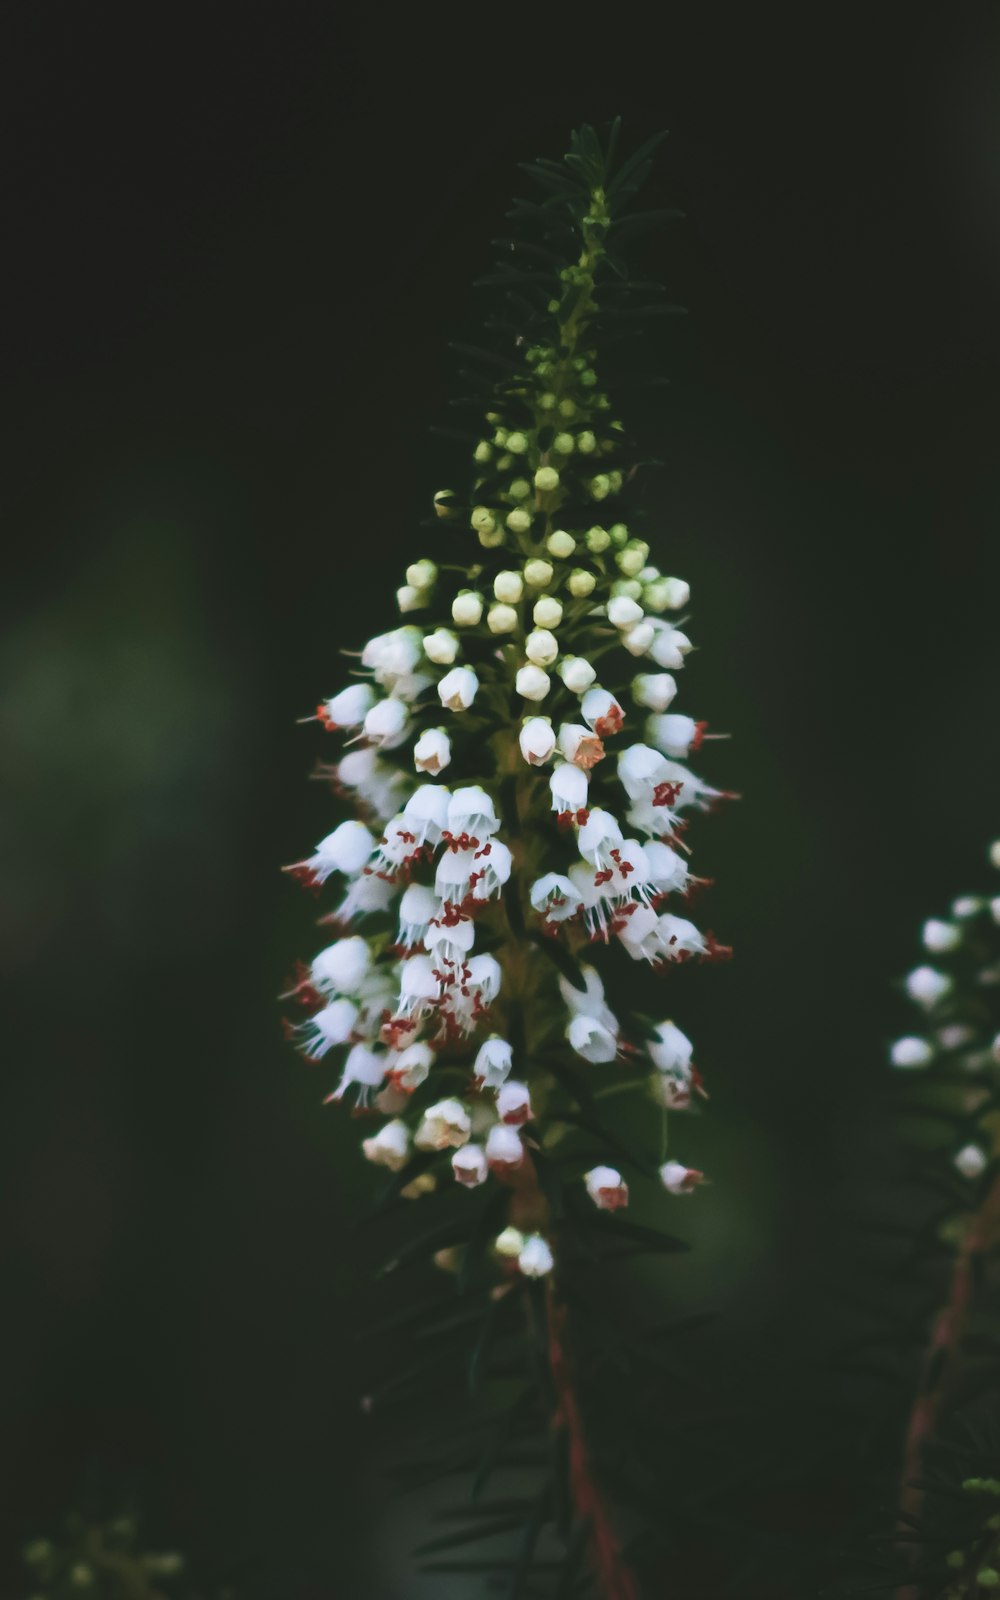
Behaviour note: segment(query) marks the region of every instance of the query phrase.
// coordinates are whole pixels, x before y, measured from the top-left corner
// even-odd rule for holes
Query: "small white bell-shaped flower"
[[[314,958],[310,968],[310,983],[321,994],[356,994],[371,965],[371,950],[367,941],[357,935],[339,940],[327,947]]]
[[[463,1145],[470,1139],[470,1121],[468,1111],[457,1099],[447,1098],[427,1108],[414,1139],[415,1146],[424,1150],[442,1150]]]
[[[542,1236],[535,1234],[527,1239],[518,1257],[518,1267],[524,1276],[534,1279],[542,1277],[551,1272],[554,1266],[554,1258],[550,1247]]]
[[[549,718],[537,717],[529,717],[523,722],[519,735],[519,744],[522,755],[528,764],[534,766],[544,765],[551,757],[556,747],[556,736]]]
[[[620,704],[610,692],[595,684],[584,693],[581,702],[581,714],[585,723],[602,738],[617,734],[624,725],[624,712]]]
[[[489,1169],[485,1152],[480,1145],[470,1143],[455,1151],[451,1159],[452,1172],[458,1183],[467,1188],[477,1187],[487,1180]]]
[[[605,756],[605,750],[601,738],[584,725],[579,724],[564,723],[559,727],[558,740],[558,747],[564,759],[588,772]]]
[[[435,775],[443,770],[450,764],[452,756],[451,742],[447,733],[441,728],[434,728],[423,731],[414,745],[414,765],[417,771]]]
[[[454,667],[441,678],[437,686],[441,704],[447,709],[457,712],[469,709],[475,700],[479,685],[477,676],[473,669],[468,667]]]
[[[699,1170],[687,1167],[682,1163],[672,1160],[660,1167],[659,1173],[662,1184],[673,1195],[686,1195],[692,1193],[694,1189],[704,1181],[704,1174]]]
[[[977,1178],[983,1173],[988,1163],[988,1159],[985,1153],[979,1146],[970,1143],[958,1151],[954,1158],[954,1165],[961,1175],[970,1180]]]
[[[505,1082],[512,1069],[513,1051],[510,1043],[497,1034],[493,1034],[483,1042],[476,1056],[473,1071],[476,1082],[482,1087],[497,1091]]]
[[[402,1170],[409,1160],[411,1141],[409,1129],[403,1121],[394,1119],[383,1126],[379,1133],[362,1141],[362,1149],[367,1160],[395,1172]]]
[[[589,785],[587,774],[580,768],[568,762],[562,762],[555,767],[550,777],[551,809],[562,816],[576,816],[586,810]]]
[[[524,1149],[520,1136],[515,1128],[498,1122],[489,1131],[486,1142],[485,1151],[490,1170],[501,1176],[512,1172],[520,1167],[524,1159]]]
[[[926,1010],[931,1010],[950,993],[953,987],[953,981],[951,977],[935,968],[925,965],[914,969],[905,980],[906,991],[912,1000]]]
[[[604,1210],[614,1210],[626,1206],[628,1202],[628,1187],[617,1170],[609,1166],[600,1165],[585,1173],[585,1183],[588,1194],[597,1207]]]
[[[376,701],[365,717],[363,726],[366,739],[377,748],[392,749],[404,741],[407,735],[409,724],[409,712],[404,702],[396,697]]]
[[[573,693],[581,695],[588,691],[594,683],[596,676],[596,670],[585,658],[572,656],[563,658],[559,663],[557,670],[565,686]]]
[[[929,1041],[918,1036],[906,1036],[894,1041],[890,1048],[890,1061],[894,1067],[908,1069],[921,1068],[930,1064],[934,1057],[934,1050]]]
[[[677,694],[676,679],[669,673],[663,672],[656,674],[640,674],[633,679],[631,687],[632,695],[636,703],[655,713],[665,712]]]
[[[530,902],[534,910],[542,914],[547,925],[555,925],[575,916],[582,906],[582,900],[571,880],[564,875],[551,872],[534,881],[530,890]]]
[[[497,1094],[497,1112],[500,1122],[509,1126],[518,1126],[532,1119],[530,1094],[527,1084],[509,1079],[502,1084]]]
[[[376,700],[375,692],[371,684],[365,682],[352,684],[333,697],[321,703],[317,709],[317,717],[328,730],[349,729],[361,726]]]

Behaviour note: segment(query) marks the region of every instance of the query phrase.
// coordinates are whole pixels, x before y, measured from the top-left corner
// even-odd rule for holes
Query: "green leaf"
[[[611,198],[626,191],[630,185],[638,186],[640,170],[667,136],[667,130],[662,130],[649,138],[622,164],[608,186],[608,196]]]
[[[473,1524],[471,1527],[431,1538],[416,1547],[413,1553],[417,1557],[454,1549],[462,1545],[499,1535],[523,1525],[524,1518],[520,1514]]]

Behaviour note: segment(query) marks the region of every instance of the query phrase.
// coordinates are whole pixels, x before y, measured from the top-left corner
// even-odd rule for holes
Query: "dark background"
[[[481,301],[473,291],[526,157],[560,154],[574,123],[624,114],[627,141],[670,128],[653,189],[689,218],[655,243],[656,268],[693,313],[674,340],[669,398],[630,416],[667,468],[648,488],[655,560],[692,581],[698,653],[685,676],[686,708],[735,734],[707,763],[745,801],[699,833],[701,869],[716,877],[710,921],[738,947],[733,966],[681,976],[676,1011],[696,1035],[714,1098],[689,1147],[715,1184],[684,1217],[698,1248],[678,1272],[676,1295],[722,1311],[722,1361],[749,1351],[764,1391],[793,1369],[822,1397],[827,1320],[825,1242],[893,1148],[884,1097],[884,1042],[906,1019],[893,983],[915,960],[917,920],[985,879],[984,846],[999,830],[1000,27],[995,6],[679,7],[619,9],[341,15],[333,6],[126,8],[20,3],[0,17],[4,311],[2,762],[4,1053],[0,1529],[4,1560],[72,1501],[87,1461],[142,1489],[166,1538],[255,1597],[436,1596],[393,1575],[409,1533],[366,1467],[352,1337],[367,1257],[352,1227],[362,1189],[353,1129],[319,1104],[328,1084],[281,1043],[274,994],[311,937],[307,910],[277,869],[324,831],[328,800],[305,780],[318,745],[294,720],[340,684],[339,652],[388,622],[401,566],[432,547],[418,525],[433,491],[464,473],[462,451],[428,435],[454,385],[447,339],[474,334]]]

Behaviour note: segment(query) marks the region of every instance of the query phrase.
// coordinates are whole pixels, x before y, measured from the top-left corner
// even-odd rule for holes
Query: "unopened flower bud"
[[[478,533],[491,533],[498,527],[492,511],[488,507],[478,506],[471,513],[470,522],[473,529]]]
[[[955,924],[932,918],[924,923],[922,931],[922,941],[926,949],[932,953],[939,954],[951,952],[960,945],[962,937],[961,929]]]
[[[584,430],[576,437],[576,447],[579,452],[583,454],[588,455],[594,452],[597,446],[597,442],[596,437],[592,431],[588,430]]]
[[[522,454],[528,449],[528,439],[521,431],[516,431],[508,434],[506,441],[506,449],[512,454],[517,455]]]
[[[649,653],[658,666],[665,669],[677,670],[684,666],[684,658],[692,648],[691,640],[682,632],[669,626],[661,626],[657,632]]]
[[[451,665],[455,660],[459,651],[459,642],[457,636],[450,630],[440,627],[423,639],[423,650],[429,660],[438,665]]]
[[[530,701],[539,702],[546,697],[551,686],[551,681],[547,673],[538,665],[529,663],[519,669],[516,679],[516,690],[521,697]]]
[[[607,610],[608,619],[613,626],[621,630],[633,628],[637,624],[642,621],[644,615],[641,606],[633,599],[621,595],[613,597],[608,603]]]
[[[567,432],[558,432],[554,438],[552,448],[559,453],[565,455],[571,454],[575,448],[575,441],[572,434]]]
[[[532,521],[531,513],[523,507],[517,507],[509,513],[506,519],[506,525],[511,532],[518,533],[525,533],[530,529]]]
[[[992,865],[1000,870],[1000,839],[992,843],[989,849],[989,858]]]
[[[435,514],[441,518],[448,518],[454,515],[457,503],[454,491],[450,490],[440,490],[433,496],[433,503]]]
[[[525,652],[529,660],[539,666],[550,666],[558,657],[558,640],[548,629],[535,629],[525,639]]]
[[[451,612],[453,622],[459,626],[474,626],[478,624],[482,617],[484,603],[482,595],[476,591],[466,589],[459,591],[452,603]]]
[[[489,463],[493,456],[493,447],[488,440],[481,440],[477,444],[473,452],[473,458],[476,463],[482,465]]]
[[[562,530],[556,530],[548,538],[546,542],[546,549],[550,554],[559,559],[565,559],[572,555],[576,547],[576,541],[570,533]]]
[[[544,588],[551,582],[554,570],[550,562],[540,558],[532,558],[526,562],[524,569],[524,579],[528,586],[534,588]]]
[[[536,489],[543,493],[551,492],[558,488],[560,479],[558,471],[554,467],[546,465],[538,468],[534,477],[534,482]]]
[[[466,710],[473,704],[478,688],[478,680],[474,670],[466,667],[455,667],[442,677],[438,684],[439,697],[443,706],[454,711]]]
[[[560,677],[567,688],[573,693],[582,694],[595,682],[596,670],[585,658],[571,656],[562,658],[557,669]]]
[[[522,599],[524,586],[522,575],[517,571],[506,570],[498,573],[495,577],[493,587],[496,601],[512,605],[517,603]]]
[[[524,1247],[525,1241],[523,1234],[515,1227],[509,1226],[502,1231],[495,1241],[494,1248],[499,1255],[506,1258],[516,1258]]]
[[[558,626],[563,616],[563,607],[560,601],[553,596],[543,595],[534,604],[532,614],[533,620],[537,627],[541,628],[550,629]]]
[[[951,977],[930,966],[922,966],[913,970],[907,977],[905,981],[906,990],[912,1000],[925,1009],[931,1009],[951,991],[953,984]]]
[[[677,691],[676,681],[670,673],[640,674],[633,679],[631,687],[633,697],[638,704],[656,713],[663,713],[674,699]]]
[[[404,614],[420,608],[426,604],[426,594],[418,588],[407,584],[397,589],[396,594],[398,609]]]
[[[406,583],[417,589],[423,590],[432,587],[437,578],[438,570],[436,563],[429,559],[424,558],[409,565],[406,570]]]
[[[487,614],[487,624],[490,632],[497,636],[515,631],[518,625],[519,618],[516,609],[510,605],[497,603],[491,606]]]
[[[509,486],[508,493],[510,499],[520,502],[528,498],[532,492],[531,482],[524,478],[519,478],[512,481]]]
[[[597,581],[595,575],[585,569],[577,568],[571,572],[567,581],[567,585],[570,592],[575,598],[585,598],[593,592]]]
[[[602,553],[609,548],[611,541],[608,531],[599,525],[595,525],[588,530],[585,536],[586,547],[591,553],[598,554]]]
[[[539,717],[530,717],[523,723],[519,736],[519,743],[522,756],[530,765],[537,766],[545,764],[550,758],[555,748],[556,738],[550,719]]]
[[[930,1064],[934,1055],[934,1049],[927,1040],[916,1036],[905,1036],[893,1042],[890,1049],[891,1064],[895,1067],[905,1069],[921,1068]]]
[[[615,560],[620,571],[628,577],[634,578],[639,575],[646,563],[649,553],[649,545],[641,541],[632,539],[628,541],[626,545],[617,553]]]

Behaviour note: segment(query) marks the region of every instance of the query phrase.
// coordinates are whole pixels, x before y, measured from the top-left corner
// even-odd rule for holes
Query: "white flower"
[[[289,870],[313,883],[322,884],[335,872],[352,875],[361,871],[372,854],[374,843],[372,835],[362,823],[352,819],[341,824],[317,844],[315,855]]]
[[[983,1150],[974,1144],[968,1144],[958,1151],[954,1158],[954,1165],[962,1176],[970,1180],[979,1177],[985,1169],[988,1163],[987,1157]]]
[[[463,984],[448,985],[442,1008],[445,1024],[450,1033],[468,1034],[488,1012],[500,989],[502,974],[499,964],[491,954],[480,954],[471,957],[465,968]]]
[[[623,844],[624,838],[619,824],[611,813],[600,807],[590,809],[586,822],[581,826],[578,837],[578,844],[581,855],[599,871],[613,870],[614,860],[612,852]]]
[[[532,618],[537,628],[547,630],[557,627],[563,618],[563,608],[561,602],[555,597],[548,595],[542,595],[534,604],[532,611]]]
[[[452,602],[451,613],[453,622],[458,626],[475,626],[481,621],[483,610],[483,596],[478,592],[466,589],[459,591]]]
[[[376,681],[391,691],[397,679],[405,677],[413,672],[422,655],[422,638],[420,629],[412,626],[405,626],[371,639],[362,652],[362,665],[372,670]]]
[[[506,604],[496,604],[491,606],[487,614],[487,624],[491,633],[498,635],[512,632],[517,628],[519,619],[518,614],[515,608]]]
[[[620,941],[633,960],[644,959],[654,964],[664,959],[664,945],[657,915],[652,909],[646,906],[638,906],[616,929]]]
[[[441,997],[441,980],[435,973],[433,961],[426,954],[417,954],[409,957],[400,964],[399,975],[400,988],[397,1003],[397,1015],[403,1018],[420,1017],[437,1006]]]
[[[691,640],[682,632],[668,625],[663,625],[657,629],[649,653],[658,666],[664,669],[678,670],[684,666],[684,658],[692,648]]]
[[[967,895],[959,897],[953,901],[951,910],[954,917],[961,920],[967,920],[976,916],[984,909],[986,902],[979,897]]]
[[[501,1174],[511,1172],[520,1166],[524,1158],[524,1148],[517,1130],[502,1123],[497,1123],[489,1131],[486,1142],[485,1151],[490,1169]]]
[[[367,1045],[359,1042],[354,1045],[347,1055],[341,1077],[337,1087],[327,1098],[327,1102],[340,1101],[349,1086],[357,1085],[360,1091],[358,1105],[367,1103],[371,1090],[379,1088],[384,1078],[388,1059],[384,1054],[378,1054]]]
[[[661,1181],[666,1189],[674,1195],[690,1194],[704,1179],[704,1174],[696,1169],[685,1167],[682,1163],[675,1161],[667,1161],[659,1170]]]
[[[666,1021],[656,1026],[654,1039],[647,1042],[647,1053],[658,1070],[665,1073],[687,1072],[692,1066],[693,1044],[672,1021]]]
[[[564,723],[560,727],[558,735],[558,744],[560,752],[566,761],[579,767],[585,771],[590,771],[604,756],[605,752],[602,740],[587,727],[579,724]]]
[[[669,673],[664,672],[656,674],[639,674],[632,681],[631,689],[633,698],[638,704],[654,712],[663,713],[674,699],[677,691],[676,679]]]
[[[557,670],[564,684],[572,693],[583,694],[590,688],[596,677],[596,670],[583,657],[564,657],[559,663]]]
[[[518,669],[516,680],[516,691],[522,698],[536,702],[543,700],[547,695],[551,686],[551,681],[547,673],[538,665],[530,663]]]
[[[492,800],[483,788],[477,785],[459,787],[451,797],[447,809],[447,833],[450,840],[460,840],[463,846],[468,842],[477,843],[495,833],[500,825]]]
[[[388,910],[394,897],[395,891],[393,882],[372,872],[366,872],[351,882],[344,897],[338,906],[331,920],[344,924],[355,918]]]
[[[458,655],[459,643],[457,636],[450,630],[443,627],[439,627],[423,638],[424,653],[430,661],[438,665],[451,665]]]
[[[597,1166],[585,1174],[585,1184],[589,1196],[599,1209],[612,1210],[628,1205],[628,1188],[617,1170],[608,1166]]]
[[[648,609],[658,612],[665,610],[678,610],[686,606],[690,598],[690,585],[684,580],[677,578],[656,576],[647,586],[643,596]]]
[[[417,771],[435,774],[445,769],[451,763],[451,741],[445,730],[439,727],[424,731],[414,745],[414,765]]]
[[[669,770],[666,758],[657,750],[643,744],[635,744],[621,752],[618,759],[618,777],[631,800],[651,799],[658,786],[664,783]]]
[[[571,815],[575,816],[586,809],[589,783],[586,773],[580,768],[568,762],[562,762],[555,767],[550,777],[551,809],[563,816]]]
[[[890,1051],[891,1064],[898,1068],[921,1068],[933,1061],[934,1049],[928,1041],[917,1036],[906,1036],[893,1042]]]
[[[659,840],[649,840],[643,848],[650,882],[659,894],[684,893],[691,880],[685,861],[678,853]]]
[[[356,994],[371,965],[371,951],[367,941],[359,935],[338,940],[314,957],[310,970],[310,980],[313,987],[321,994]]]
[[[433,1105],[426,1110],[414,1140],[417,1147],[424,1150],[442,1150],[463,1145],[470,1139],[470,1121],[468,1111],[457,1099],[448,1098]]]
[[[925,1009],[930,1010],[950,992],[953,986],[951,977],[930,966],[922,966],[913,970],[906,978],[905,985],[907,992],[912,1000]]]
[[[414,822],[401,812],[386,823],[383,833],[376,848],[369,871],[374,874],[387,877],[391,882],[396,882],[401,869],[415,858],[420,848]]]
[[[617,1036],[606,1028],[598,1018],[579,1013],[572,1017],[565,1031],[566,1038],[574,1052],[590,1063],[599,1064],[610,1062],[616,1058],[619,1048]]]
[[[435,922],[429,928],[424,942],[428,954],[438,970],[459,965],[472,948],[475,940],[475,927],[470,918],[464,917],[454,920]],[[446,981],[450,980],[451,975],[445,973]]]
[[[530,1278],[536,1279],[546,1275],[553,1270],[554,1262],[553,1254],[548,1244],[541,1236],[536,1234],[528,1238],[518,1257],[518,1266],[522,1274]]]
[[[697,722],[688,716],[676,714],[660,715],[657,720],[657,745],[669,757],[676,759],[685,759],[692,750],[697,750],[700,746],[707,724],[703,722]]]
[[[452,798],[449,790],[444,785],[420,784],[407,801],[403,811],[403,816],[413,835],[416,844],[421,847],[427,844],[435,847],[439,842],[449,817]]]
[[[533,1118],[529,1090],[526,1084],[513,1080],[506,1080],[497,1092],[497,1113],[501,1123],[510,1126],[518,1126]]]
[[[537,628],[527,635],[525,642],[525,653],[529,661],[537,666],[545,667],[555,662],[559,652],[558,642],[554,634],[547,629]]]
[[[379,748],[394,748],[406,739],[409,722],[409,713],[405,704],[398,698],[388,698],[376,702],[366,715],[363,726],[366,739]]]
[[[584,720],[592,730],[602,737],[613,735],[620,731],[624,723],[624,713],[621,706],[610,692],[594,684],[583,696],[581,702],[581,714]]]
[[[468,709],[474,702],[479,685],[475,672],[469,667],[455,667],[442,677],[438,684],[438,693],[442,705],[446,708],[457,712]]]
[[[468,1144],[455,1151],[451,1159],[452,1170],[457,1182],[466,1187],[476,1187],[485,1182],[488,1175],[488,1163],[484,1150],[478,1144]]]
[[[476,1056],[473,1071],[475,1079],[482,1087],[495,1090],[501,1087],[508,1077],[512,1069],[513,1053],[511,1044],[496,1034],[492,1034],[481,1046]]]
[[[477,849],[471,845],[465,848],[447,848],[437,862],[434,890],[447,907],[461,907],[471,892],[471,877],[478,870]]]
[[[618,1034],[618,1022],[606,1003],[603,983],[595,968],[587,965],[581,967],[580,974],[583,978],[585,987],[582,991],[562,977],[558,980],[563,1001],[572,1013],[596,1018],[607,1031]]]
[[[646,619],[623,633],[621,640],[623,646],[632,656],[639,657],[647,654],[655,636],[655,630],[652,622]]]
[[[492,898],[509,880],[514,865],[511,850],[500,839],[494,839],[475,852],[478,866],[470,876],[470,891],[474,902],[485,902]]]
[[[923,924],[922,941],[927,950],[936,954],[947,953],[954,950],[960,945],[962,938],[962,930],[954,924],[937,919],[929,919]]]
[[[643,620],[644,614],[642,608],[635,600],[623,595],[617,595],[608,602],[607,609],[608,619],[614,627],[620,630],[630,629]]]
[[[300,1048],[309,1060],[317,1061],[322,1059],[330,1050],[346,1042],[353,1032],[360,1010],[350,999],[340,998],[334,1000],[292,1031],[300,1042]]]
[[[409,1130],[406,1124],[399,1119],[388,1122],[375,1136],[362,1140],[362,1148],[366,1159],[378,1165],[384,1166],[394,1173],[400,1171],[408,1162],[411,1142]]]
[[[555,748],[556,738],[550,719],[541,717],[529,717],[523,722],[519,736],[519,743],[522,756],[530,765],[537,766],[545,764],[550,758]]]
[[[376,701],[375,691],[368,682],[352,684],[318,706],[316,715],[328,730],[359,727]]]
[[[530,901],[534,910],[542,914],[547,925],[554,925],[573,917],[581,909],[582,901],[575,887],[568,877],[551,871],[535,881],[530,888]]]
[[[658,930],[665,957],[669,960],[682,959],[690,955],[700,955],[708,953],[708,945],[703,935],[692,922],[669,913],[662,913],[658,919]]]
[[[396,1087],[408,1093],[413,1091],[426,1080],[434,1061],[434,1052],[426,1042],[418,1041],[391,1055],[387,1075]]]

